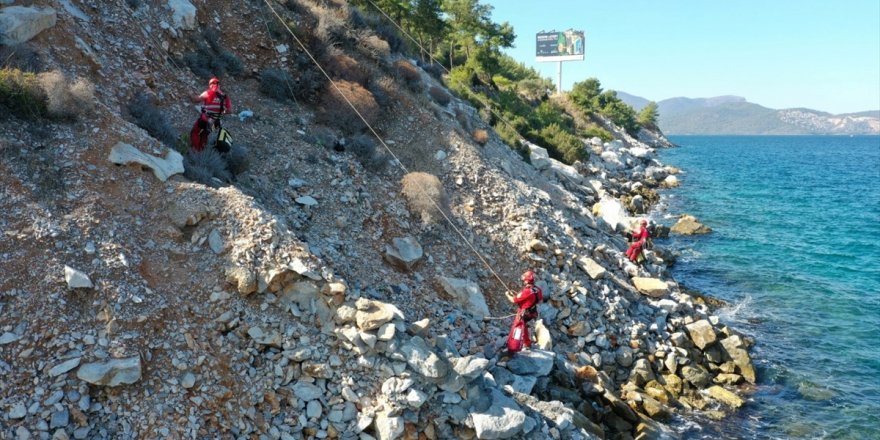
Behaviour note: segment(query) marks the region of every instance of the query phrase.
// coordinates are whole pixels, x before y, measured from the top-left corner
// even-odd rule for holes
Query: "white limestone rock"
[[[168,0],[168,5],[172,12],[172,21],[175,29],[192,30],[196,28],[196,8],[189,0]]]
[[[181,154],[176,151],[169,149],[164,159],[144,153],[139,150],[132,145],[119,142],[112,148],[108,159],[113,163],[121,165],[132,163],[137,163],[152,169],[153,173],[159,180],[164,182],[171,176],[175,174],[180,174],[184,172],[183,158]]]
[[[69,288],[73,289],[80,288],[92,288],[93,284],[89,278],[86,274],[78,270],[72,268],[66,265],[64,268],[65,281],[67,282]]]

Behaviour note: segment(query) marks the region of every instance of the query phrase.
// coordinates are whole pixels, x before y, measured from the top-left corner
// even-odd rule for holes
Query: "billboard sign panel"
[[[584,60],[585,46],[585,40],[584,31],[576,31],[570,29],[566,31],[559,31],[541,32],[536,35],[536,62],[555,61],[567,61]]]

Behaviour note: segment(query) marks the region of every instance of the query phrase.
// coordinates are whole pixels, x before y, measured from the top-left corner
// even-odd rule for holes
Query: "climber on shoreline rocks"
[[[643,258],[643,250],[650,236],[647,225],[649,224],[645,218],[640,221],[640,229],[631,235],[631,239],[633,242],[626,251],[626,256],[634,263],[639,263],[640,257]]]
[[[508,352],[515,353],[520,351],[524,348],[528,349],[531,345],[531,341],[528,329],[528,322],[538,318],[537,306],[543,301],[543,293],[541,289],[535,285],[535,274],[531,269],[522,274],[521,278],[525,285],[522,289],[519,294],[511,298],[511,301],[519,307],[512,325],[508,340]]]

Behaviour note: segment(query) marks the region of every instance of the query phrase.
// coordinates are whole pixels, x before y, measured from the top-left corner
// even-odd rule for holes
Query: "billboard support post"
[[[562,61],[558,61],[557,78],[557,93],[560,94],[562,93]]]
[[[571,29],[562,32],[554,31],[536,33],[536,62],[557,62],[557,93],[562,93],[562,61],[583,61],[585,50],[585,35],[583,31],[576,31]]]

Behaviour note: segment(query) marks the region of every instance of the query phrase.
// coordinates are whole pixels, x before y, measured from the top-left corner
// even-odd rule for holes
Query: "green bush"
[[[293,79],[284,70],[276,68],[269,68],[261,71],[259,75],[260,84],[259,91],[265,95],[278,101],[283,102],[291,99],[295,99],[294,92],[294,88]]]
[[[233,176],[228,167],[226,160],[213,148],[208,147],[199,152],[192,150],[189,151],[184,158],[184,176],[193,181],[216,188],[227,184],[233,180]]]
[[[441,106],[445,107],[449,104],[451,100],[451,96],[447,92],[440,88],[433,85],[429,90],[429,94],[434,101]]]
[[[5,108],[5,111],[0,111],[0,117],[8,113],[23,119],[36,119],[48,114],[48,97],[40,85],[36,75],[16,69],[4,68],[0,70],[0,108]]]
[[[548,152],[553,157],[566,163],[571,164],[579,160],[584,160],[588,158],[589,154],[585,148],[582,141],[576,136],[566,131],[557,124],[553,124],[540,129],[539,136],[543,139],[543,144],[548,147]]]
[[[129,102],[126,109],[135,124],[142,128],[153,137],[157,139],[170,148],[174,148],[177,137],[174,130],[171,126],[166,115],[157,108],[148,95],[138,92]]]
[[[346,149],[354,153],[358,160],[363,166],[366,169],[376,172],[382,171],[387,165],[389,161],[389,157],[378,149],[372,136],[364,134],[360,134],[352,137],[346,145]]]
[[[219,34],[215,29],[207,28],[201,34],[201,39],[195,36],[190,39],[195,50],[184,55],[183,61],[195,75],[205,79],[215,76],[236,75],[241,73],[244,69],[243,65],[239,58],[232,52],[223,48],[219,42]]]

